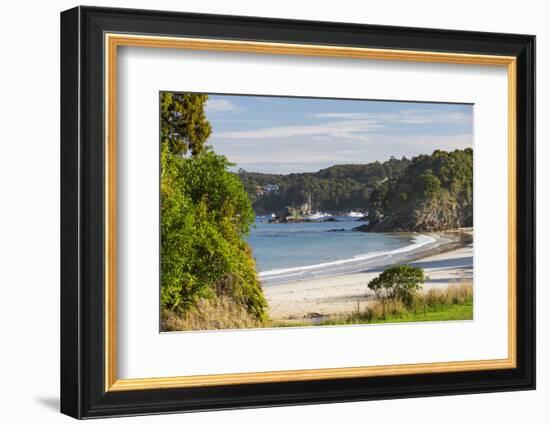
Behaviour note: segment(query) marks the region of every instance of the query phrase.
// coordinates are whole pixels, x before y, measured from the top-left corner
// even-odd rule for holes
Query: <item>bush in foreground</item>
[[[373,290],[378,300],[383,300],[398,301],[410,307],[417,292],[421,289],[425,279],[424,273],[422,269],[408,265],[397,265],[386,269],[377,277],[371,280],[368,284],[369,289]]]
[[[161,100],[161,288],[162,329],[167,330],[196,329],[189,323],[195,323],[198,329],[208,328],[208,323],[212,323],[211,328],[217,328],[216,320],[223,306],[236,315],[235,324],[225,327],[243,327],[238,324],[261,322],[267,319],[267,305],[256,270],[254,259],[246,238],[254,219],[254,213],[248,196],[238,176],[230,171],[232,165],[225,156],[216,154],[206,143],[212,130],[205,114],[206,95],[162,93]]]

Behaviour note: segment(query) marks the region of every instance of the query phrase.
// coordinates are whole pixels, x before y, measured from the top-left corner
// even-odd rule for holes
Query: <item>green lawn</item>
[[[473,320],[473,302],[468,302],[463,304],[457,304],[434,306],[424,313],[425,312],[408,313],[398,316],[388,316],[384,319],[377,319],[369,323],[387,323],[410,322],[435,321],[460,320]]]
[[[472,300],[459,304],[442,304],[429,307],[426,311],[406,312],[399,314],[387,314],[384,318],[368,319],[360,314],[351,314],[345,317],[329,318],[315,322],[309,321],[275,322],[271,322],[268,327],[318,326],[362,324],[387,323],[419,322],[434,321],[465,320],[473,320],[473,302]]]

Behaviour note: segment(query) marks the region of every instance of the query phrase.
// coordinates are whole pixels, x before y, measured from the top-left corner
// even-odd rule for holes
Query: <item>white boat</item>
[[[315,213],[308,214],[303,216],[303,219],[308,220],[319,220],[323,218],[324,218],[323,214],[317,212]]]
[[[366,215],[360,212],[358,212],[352,211],[347,214],[348,217],[358,218],[362,218]]]
[[[303,219],[308,220],[320,220],[326,218],[331,217],[331,214],[327,213],[317,212],[309,214],[303,216]]]

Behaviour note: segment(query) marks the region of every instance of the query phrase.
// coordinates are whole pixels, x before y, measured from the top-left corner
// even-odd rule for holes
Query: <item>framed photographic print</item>
[[[78,7],[61,13],[61,193],[62,197],[61,358],[61,412],[79,418],[531,389],[535,388],[535,269],[534,36],[120,9]]]

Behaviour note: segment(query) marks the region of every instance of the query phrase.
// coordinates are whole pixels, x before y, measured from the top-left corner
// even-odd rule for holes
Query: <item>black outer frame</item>
[[[76,418],[82,418],[284,405],[288,405],[535,389],[535,36],[351,24],[109,8],[78,7],[61,13],[61,412]],[[104,145],[104,50],[103,37],[105,32],[111,32],[360,47],[516,56],[517,62],[517,368],[506,370],[444,373],[277,383],[250,384],[194,388],[115,392],[104,392]]]

